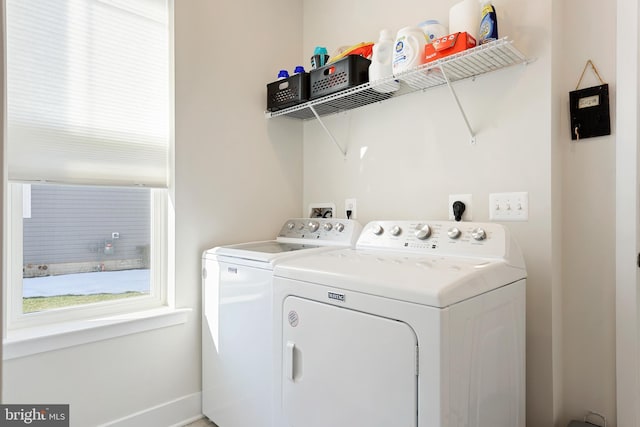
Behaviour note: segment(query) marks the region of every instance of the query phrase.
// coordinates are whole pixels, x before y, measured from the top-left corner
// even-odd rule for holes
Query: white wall
[[[296,122],[270,123],[263,117],[267,82],[273,80],[280,67],[294,62],[301,49],[301,4],[294,0],[272,0],[264,2],[191,0],[175,2],[176,95],[175,180],[172,188],[176,222],[176,301],[178,307],[192,307],[194,311],[187,324],[7,361],[4,365],[3,401],[25,403],[71,403],[72,426],[90,426],[114,420],[200,392],[200,256],[204,249],[221,243],[273,237],[286,217],[299,215],[302,186],[302,126]]]
[[[224,243],[273,238],[286,218],[299,213],[302,190],[302,125],[295,121],[271,121],[265,119],[266,83],[274,81],[280,68],[292,69],[301,47],[299,36],[302,30],[302,6],[294,0],[243,1],[198,1],[176,2],[176,190],[178,246],[187,244],[200,250]],[[177,266],[187,263],[178,273],[178,277],[185,275],[194,281],[200,269],[192,254],[178,252]]]
[[[447,89],[443,87],[369,106],[326,119],[326,123],[341,143],[349,146],[346,160],[332,144],[316,122],[305,122],[304,183],[303,207],[312,202],[333,201],[341,212],[345,197],[357,197],[359,221],[365,222],[376,219],[446,218],[448,194],[469,193],[473,195],[473,220],[488,221],[488,193],[527,190],[530,202],[529,222],[509,224],[524,251],[529,275],[527,290],[527,426],[549,427],[559,420],[561,398],[560,384],[552,376],[561,373],[560,353],[553,349],[554,338],[560,334],[560,308],[553,305],[553,295],[559,294],[559,270],[554,268],[554,257],[560,257],[560,239],[553,239],[553,227],[558,225],[559,206],[552,203],[559,198],[552,189],[560,184],[560,163],[555,160],[556,123],[552,119],[558,100],[552,97],[552,1],[495,0],[501,35],[511,37],[519,49],[536,61],[528,65],[503,70],[454,85],[472,125],[477,131],[477,145],[471,147],[464,124]],[[330,52],[338,46],[377,40],[378,30],[386,26],[394,31],[428,18],[447,20],[449,7],[456,1],[427,2],[407,0],[398,7],[379,1],[351,1],[327,0],[323,2],[308,0],[304,2],[304,27],[303,58],[307,58],[315,45],[326,45]]]
[[[563,18],[564,38],[558,49],[562,54],[563,73],[560,77],[560,91],[561,131],[558,143],[562,150],[563,276],[562,284],[563,336],[563,414],[561,426],[565,426],[571,419],[581,419],[589,409],[607,416],[608,425],[616,425],[615,332],[615,249],[616,99],[616,7],[602,7],[602,3],[595,0],[568,0],[563,3]],[[569,130],[569,91],[574,90],[587,59],[593,60],[603,79],[609,84],[611,115],[612,135],[571,142]],[[580,88],[585,88],[601,84],[589,67]]]
[[[552,387],[554,395],[552,411],[556,426],[564,427],[563,423],[557,421],[561,418],[563,407],[563,384],[562,380],[563,372],[562,284],[563,264],[563,238],[562,205],[563,196],[562,187],[562,154],[560,141],[562,133],[561,112],[563,107],[557,94],[564,91],[560,76],[563,76],[563,61],[566,51],[562,48],[564,33],[563,2],[552,2],[552,31],[551,44],[552,52],[551,85],[552,96],[551,109],[551,125],[553,138],[551,150],[551,205],[554,209],[550,209],[551,221],[551,235],[553,252],[551,257],[552,263],[550,268],[554,285],[551,290],[551,311],[553,317],[551,335],[552,354],[551,361]],[[529,395],[528,399],[535,399],[535,396]]]

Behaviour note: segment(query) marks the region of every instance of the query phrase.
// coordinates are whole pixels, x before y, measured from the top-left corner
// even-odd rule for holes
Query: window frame
[[[44,183],[47,177],[25,177],[26,181],[8,181],[6,173],[4,179],[4,239],[3,304],[3,345],[5,349],[3,356],[14,353],[17,357],[103,339],[186,322],[190,309],[176,309],[175,304],[175,219],[172,180],[174,169],[173,155],[175,139],[174,46],[174,0],[167,0],[168,14],[168,118],[168,139],[167,178],[166,183],[146,183],[151,192],[150,279],[150,295],[49,310],[35,313],[22,314],[22,202],[18,192],[22,182]],[[84,185],[105,185],[120,186],[120,181],[90,180],[74,182],[51,182],[55,184]],[[123,187],[140,184],[137,180],[122,183]],[[6,58],[7,52],[5,48],[2,53]],[[22,349],[15,352],[14,347]]]
[[[34,313],[23,313],[22,271],[23,267],[23,183],[10,182],[7,187],[7,211],[8,215],[7,240],[9,247],[6,258],[8,286],[6,288],[5,318],[7,332],[23,328],[35,327],[66,322],[81,321],[89,321],[115,315],[144,311],[168,306],[168,225],[168,189],[150,189],[151,199],[150,266],[150,291],[148,295],[53,309]]]

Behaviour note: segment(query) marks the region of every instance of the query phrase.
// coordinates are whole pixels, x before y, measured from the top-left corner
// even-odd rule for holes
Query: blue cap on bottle
[[[294,74],[300,73],[304,73],[305,71],[304,67],[300,65],[299,65],[295,67]]]
[[[288,78],[289,76],[289,74],[287,70],[280,70],[278,76],[279,80],[281,78]]]

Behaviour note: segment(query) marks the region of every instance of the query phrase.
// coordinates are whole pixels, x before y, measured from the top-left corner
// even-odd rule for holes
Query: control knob
[[[420,224],[418,225],[417,225],[414,233],[416,237],[420,240],[424,240],[428,238],[431,234],[431,229],[429,225],[426,225]]]
[[[448,236],[452,239],[456,239],[460,237],[461,233],[460,229],[459,229],[456,227],[451,227],[447,232]]]
[[[471,233],[472,238],[478,241],[482,241],[482,240],[486,239],[486,231],[482,228],[478,227],[478,228],[473,229]]]
[[[335,227],[338,232],[343,232],[345,228],[344,224],[340,223],[336,224],[336,227]]]
[[[393,236],[397,236],[401,234],[402,230],[401,227],[400,227],[396,225],[390,231]]]
[[[332,230],[333,226],[332,224],[327,222],[327,223],[324,224],[323,227],[324,230],[327,231],[327,232]]]
[[[384,230],[382,226],[380,224],[376,224],[373,226],[373,230],[372,230],[375,235],[379,235],[383,234]]]
[[[287,225],[288,230],[293,230],[295,227],[295,223],[293,222],[288,222]]]
[[[313,232],[317,231],[319,227],[319,222],[315,221],[310,221],[307,225],[310,231]]]

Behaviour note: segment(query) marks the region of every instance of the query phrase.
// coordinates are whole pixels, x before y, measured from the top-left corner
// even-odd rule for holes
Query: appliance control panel
[[[337,244],[343,244],[348,243],[355,244],[360,234],[362,227],[357,221],[344,219],[322,218],[297,218],[287,220],[282,227],[277,237],[278,240],[285,241],[314,240],[312,241],[334,242]]]
[[[422,253],[465,256],[504,257],[507,253],[510,238],[507,230],[501,224],[491,223],[459,222],[449,221],[406,221],[374,221],[367,224],[364,228],[357,243],[357,248],[372,248],[389,249]]]

